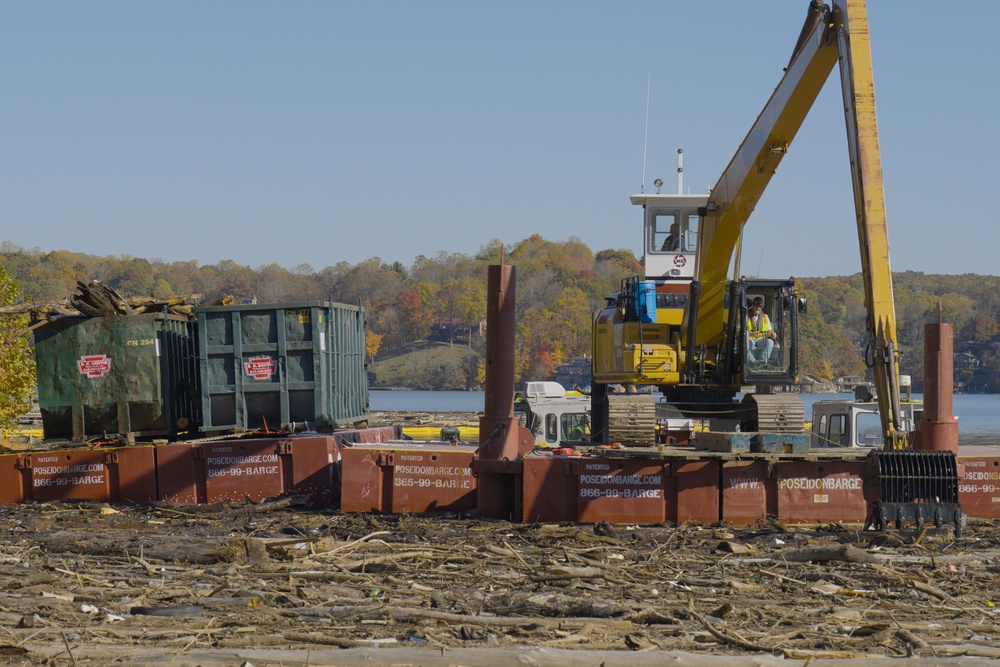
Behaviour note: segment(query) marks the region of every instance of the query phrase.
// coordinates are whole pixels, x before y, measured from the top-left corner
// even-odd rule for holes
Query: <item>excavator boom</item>
[[[864,0],[835,0],[833,10],[814,0],[786,72],[711,193],[703,212],[697,261],[700,268],[701,294],[695,313],[695,346],[717,347],[727,333],[724,308],[728,274],[743,228],[833,68],[839,62],[868,318],[869,341],[865,359],[872,369],[879,398],[886,448],[905,449],[907,436],[899,430],[898,348],[890,266],[867,12]]]
[[[697,259],[700,275],[702,293],[699,301],[696,345],[717,345],[724,329],[724,299],[728,274],[743,228],[753,211],[837,61],[837,42],[830,40],[826,20],[814,21],[814,2],[795,53],[784,75],[757,119],[711,192],[703,213]]]

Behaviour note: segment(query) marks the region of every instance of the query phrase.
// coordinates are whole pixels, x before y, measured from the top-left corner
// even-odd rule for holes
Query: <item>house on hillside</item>
[[[428,340],[465,344],[469,344],[473,337],[481,337],[485,335],[486,325],[485,319],[468,322],[459,318],[437,320],[432,325]]]
[[[796,391],[800,393],[832,393],[836,391],[836,387],[828,381],[817,377],[806,374],[800,374],[794,386]]]
[[[981,362],[977,357],[969,352],[961,352],[953,355],[953,365],[955,369],[970,369],[979,367]]]
[[[836,393],[845,392],[852,393],[857,385],[866,384],[864,376],[842,376],[835,379]]]

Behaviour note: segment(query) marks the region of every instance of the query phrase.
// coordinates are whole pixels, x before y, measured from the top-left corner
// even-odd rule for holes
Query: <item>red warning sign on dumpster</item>
[[[80,373],[90,378],[98,378],[102,377],[110,371],[111,365],[111,359],[105,355],[85,355],[76,362]]]
[[[276,373],[277,367],[276,361],[268,356],[252,357],[245,361],[244,365],[247,376],[251,377],[257,380],[267,380]]]

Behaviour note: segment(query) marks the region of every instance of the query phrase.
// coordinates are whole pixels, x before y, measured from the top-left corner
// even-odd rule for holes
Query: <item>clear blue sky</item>
[[[640,189],[647,76],[652,77],[646,187],[658,176],[675,189],[676,148],[685,148],[685,189],[702,192],[715,183],[781,76],[806,13],[808,0],[607,2],[555,0],[540,2],[178,2],[3,3],[0,15],[0,79],[3,95],[0,164],[0,238],[22,246],[163,259],[321,267],[373,257],[405,263],[443,251],[473,254],[493,237],[512,244],[535,232],[552,241],[577,236],[592,249],[641,248],[641,211],[627,200]],[[1000,273],[995,189],[1000,142],[998,115],[1000,3],[870,0],[869,10],[893,269],[941,273]],[[743,272],[774,277],[844,275],[860,270],[839,88],[832,77],[748,225]]]

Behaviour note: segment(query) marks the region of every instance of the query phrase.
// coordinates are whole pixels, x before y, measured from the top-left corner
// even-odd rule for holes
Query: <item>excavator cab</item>
[[[794,284],[791,280],[779,281],[760,281],[743,280],[732,283],[730,297],[730,332],[736,332],[732,342],[739,348],[730,350],[738,365],[737,374],[741,377],[741,385],[786,385],[794,383],[797,372],[797,318],[806,303],[794,293]]]

